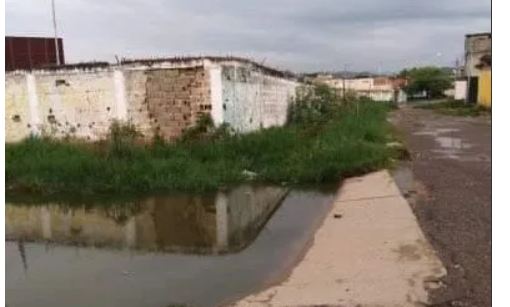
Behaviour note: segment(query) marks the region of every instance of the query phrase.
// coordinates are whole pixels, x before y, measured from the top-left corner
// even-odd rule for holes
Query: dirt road
[[[412,162],[404,163],[397,182],[409,200],[425,234],[432,245],[437,251],[448,272],[448,276],[444,280],[444,286],[432,292],[433,306],[442,307],[450,306],[483,307],[491,306],[491,189],[491,127],[490,120],[482,118],[462,118],[439,115],[429,111],[405,107],[395,113],[393,119],[402,133],[412,154]]]

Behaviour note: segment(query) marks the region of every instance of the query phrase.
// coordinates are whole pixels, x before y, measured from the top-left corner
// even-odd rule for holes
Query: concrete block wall
[[[39,135],[45,133],[60,137],[69,135],[88,140],[96,140],[105,135],[112,121],[116,119],[125,119],[127,113],[125,99],[123,98],[124,84],[118,80],[122,81],[122,73],[110,68],[102,69],[19,72],[6,74],[6,142],[15,142],[27,137],[31,134]]]
[[[246,61],[195,59],[185,62],[162,62],[158,65],[134,64],[81,69],[63,69],[51,71],[15,72],[6,75],[6,142],[15,142],[34,134],[48,133],[56,137],[71,136],[93,141],[105,137],[112,122],[116,120],[132,123],[145,137],[150,138],[157,133],[167,140],[175,140],[188,128],[194,125],[201,115],[210,113],[216,124],[228,123],[240,133],[285,124],[288,106],[295,95],[299,83],[279,76],[272,71]]]
[[[148,76],[145,70],[124,70],[124,75],[126,95],[126,99],[128,107],[128,120],[144,135],[148,137],[152,137],[154,132],[152,124],[149,117],[150,116],[149,112],[148,101],[146,97],[146,93]]]
[[[6,139],[12,141],[20,141],[30,133],[31,116],[29,106],[27,84],[27,80],[25,74],[12,74],[8,77],[6,77],[5,88],[5,129]]]
[[[288,107],[295,96],[297,87],[300,85],[298,82],[268,75],[261,71],[252,69],[248,66],[236,65],[222,65],[221,84],[223,120],[228,123],[235,129],[241,132],[247,132],[256,130],[262,128],[267,128],[273,126],[285,125]],[[211,89],[214,93],[215,88]]]
[[[71,135],[85,139],[96,139],[100,137],[108,130],[111,120],[118,117],[119,112],[124,112],[116,102],[116,89],[113,70],[96,70],[94,71],[83,71],[59,72],[55,74],[35,74],[35,78],[37,101],[37,114],[42,129],[51,130],[46,132],[60,136]]]

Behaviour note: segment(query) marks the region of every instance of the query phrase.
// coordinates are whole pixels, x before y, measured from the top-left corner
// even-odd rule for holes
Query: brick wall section
[[[133,70],[124,72],[125,77],[126,97],[128,108],[128,120],[147,138],[153,138],[155,128],[151,123],[149,119],[149,110],[147,97],[146,93],[148,76],[146,72],[142,70]]]
[[[192,126],[201,115],[210,112],[211,108],[210,98],[209,77],[203,67],[194,67],[190,68],[147,70],[146,96],[149,120],[155,131],[166,140],[171,141],[181,136],[184,130]]]

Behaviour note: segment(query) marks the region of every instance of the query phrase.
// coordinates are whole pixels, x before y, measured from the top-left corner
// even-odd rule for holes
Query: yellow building
[[[480,71],[478,81],[478,90],[477,101],[478,105],[486,107],[491,108],[491,85],[492,87],[491,78],[491,55],[486,55],[481,58],[479,65],[476,66]]]

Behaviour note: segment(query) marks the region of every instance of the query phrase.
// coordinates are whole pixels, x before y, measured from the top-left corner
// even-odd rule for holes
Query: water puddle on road
[[[464,142],[461,138],[449,137],[436,137],[435,140],[442,148],[453,149],[460,150],[464,149],[468,149],[472,147],[473,146],[469,144]]]
[[[465,159],[464,157],[467,149],[471,149],[474,145],[464,142],[462,138],[447,136],[450,134],[460,131],[459,129],[455,128],[437,128],[427,127],[419,131],[414,133],[414,135],[419,136],[428,136],[433,137],[434,141],[439,147],[430,151],[437,154],[438,154],[445,158],[457,160]]]
[[[283,188],[242,186],[228,191],[206,195],[182,195],[159,196],[114,205],[94,204],[6,204],[6,306],[51,306],[55,307],[80,306],[143,306],[166,307],[174,305],[213,306],[250,294],[289,270],[300,257],[334,200],[334,193],[289,191]]]
[[[437,136],[441,134],[456,132],[460,131],[458,130],[460,129],[452,128],[435,128],[433,129],[429,127],[425,127],[425,128],[421,130],[423,131],[415,132],[414,135],[421,136]]]
[[[464,154],[464,150],[472,148],[472,145],[464,142],[461,138],[451,137],[438,137],[440,136],[434,138],[435,142],[440,146],[440,149],[431,150],[434,152],[442,155],[447,158],[458,160],[460,160],[462,155]]]

